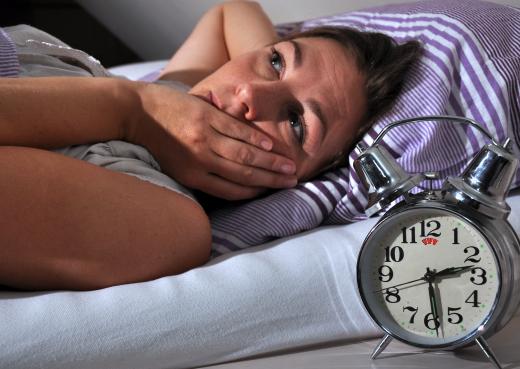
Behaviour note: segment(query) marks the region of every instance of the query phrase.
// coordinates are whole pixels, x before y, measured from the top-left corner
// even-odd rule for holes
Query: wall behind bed
[[[76,0],[80,4],[144,60],[153,60],[169,58],[188,35],[201,15],[209,8],[221,1],[213,0],[109,0]],[[283,1],[275,0],[258,0],[275,23],[297,21],[309,18],[327,15],[374,6],[395,3],[411,2],[416,0],[287,0]],[[520,0],[494,0],[498,3],[520,6]]]

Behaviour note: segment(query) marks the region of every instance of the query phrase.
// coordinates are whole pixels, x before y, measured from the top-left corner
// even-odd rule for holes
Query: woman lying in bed
[[[0,233],[2,237],[0,252],[0,284],[25,289],[92,289],[147,280],[183,272],[206,262],[210,253],[211,235],[208,217],[195,199],[139,179],[49,151],[65,146],[119,140],[146,147],[160,165],[162,171],[184,186],[229,200],[252,198],[271,188],[287,188],[312,177],[339,161],[376,115],[389,108],[400,88],[404,73],[418,55],[418,43],[409,43],[399,46],[386,36],[339,29],[325,28],[279,40],[271,23],[256,3],[231,2],[214,7],[204,15],[192,33],[162,72],[161,79],[180,81],[192,87],[187,94],[163,85],[128,81],[115,78],[83,78],[59,77],[0,79],[0,165],[3,175],[0,185]]]

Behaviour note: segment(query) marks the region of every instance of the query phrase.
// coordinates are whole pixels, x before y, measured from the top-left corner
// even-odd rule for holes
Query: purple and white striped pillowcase
[[[511,121],[510,131],[512,136],[515,142],[520,143],[520,57],[514,66],[507,62],[498,61],[497,64],[505,64],[501,71],[507,71],[510,77],[512,75],[515,77],[512,80],[506,79],[507,87],[510,92],[509,101],[511,102],[510,109],[511,117],[510,121]],[[520,171],[518,171],[514,181],[514,183],[520,183]]]
[[[516,8],[511,6],[506,7],[490,3],[478,3],[474,2],[463,11],[455,10],[451,12],[450,16],[456,19],[463,20],[471,27],[475,29],[474,35],[483,46],[487,53],[494,61],[498,66],[497,70],[502,76],[508,85],[507,89],[510,93],[507,100],[513,102],[508,109],[511,115],[509,120],[512,122],[520,122],[519,85],[518,71],[520,70],[520,59],[517,52],[520,41],[520,8]],[[520,125],[517,124],[510,127],[510,132],[513,136],[516,142],[520,142]],[[515,11],[518,16],[511,16]],[[503,100],[503,106],[507,105]]]
[[[316,216],[318,211],[311,206],[308,199],[298,194],[293,189],[288,192],[278,192],[279,197],[275,203],[262,204],[258,204],[253,208],[246,208],[238,209],[239,213],[233,218],[233,222],[225,224],[221,224],[213,229],[213,249],[219,253],[224,253],[230,251],[247,247],[253,244],[263,243],[275,238],[303,231],[312,227],[317,221]],[[265,231],[260,235],[251,230],[251,220],[255,225]],[[299,229],[295,230],[290,227],[295,224],[299,225]],[[266,221],[269,220],[269,227],[263,227]],[[292,204],[291,208],[283,205],[288,203]],[[288,200],[283,198],[288,196],[292,198]]]
[[[490,56],[498,66],[498,71],[506,82],[511,84],[507,89],[513,94],[509,97],[509,101],[514,101],[518,96],[518,72],[520,69],[520,59],[517,51],[520,44],[520,8],[516,8],[511,6],[507,7],[488,3],[481,4],[488,7],[484,13],[482,13],[480,8],[473,7],[469,9],[464,13],[459,11],[453,12],[453,17],[457,19],[467,19],[470,15],[468,23],[476,29],[475,36],[487,51]],[[518,104],[511,105],[511,121],[518,122],[520,116]],[[517,128],[513,131],[517,142],[520,142]],[[516,84],[510,80],[516,78]],[[485,16],[478,16],[485,13]],[[516,16],[511,15],[516,12]]]
[[[501,11],[515,7],[495,3],[487,1],[473,0],[457,0],[455,4],[453,0],[422,0],[415,3],[389,4],[391,5],[375,6],[365,10],[375,13],[393,13],[410,14],[421,13],[446,14],[451,16],[460,15],[465,19],[467,19],[469,14],[473,18],[480,16],[491,10],[495,9]]]
[[[16,51],[15,47],[13,43],[4,30],[0,28],[0,77],[14,77],[18,76],[19,72],[19,64],[18,59],[16,55]]]

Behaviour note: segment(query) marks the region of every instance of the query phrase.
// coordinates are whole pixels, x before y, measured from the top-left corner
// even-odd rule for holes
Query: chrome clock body
[[[505,200],[518,167],[518,160],[512,153],[512,142],[507,138],[503,144],[498,143],[478,123],[468,118],[448,116],[425,116],[390,123],[376,138],[369,148],[358,145],[356,149],[359,155],[353,166],[368,191],[367,215],[371,216],[384,210],[401,197],[404,199],[388,210],[366,237],[359,255],[357,266],[358,288],[364,305],[375,322],[385,331],[386,335],[374,351],[372,358],[376,358],[394,337],[411,345],[429,349],[451,349],[476,342],[496,367],[502,368],[485,339],[500,330],[513,316],[520,305],[520,240],[506,219],[511,211]],[[431,189],[412,195],[411,190],[424,180],[438,178],[438,174],[433,172],[407,174],[379,141],[389,130],[404,124],[416,123],[421,121],[446,121],[470,125],[490,139],[491,143],[482,148],[459,177],[447,177],[441,189]]]

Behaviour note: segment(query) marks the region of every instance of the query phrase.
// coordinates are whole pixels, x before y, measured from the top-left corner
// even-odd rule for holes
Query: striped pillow
[[[410,72],[403,91],[391,112],[380,118],[361,140],[369,146],[381,129],[392,121],[422,115],[457,115],[471,118],[479,122],[501,143],[509,135],[518,145],[520,136],[520,9],[491,3],[471,0],[454,1],[437,0],[374,8],[306,21],[300,24],[288,25],[283,29],[296,28],[306,29],[322,25],[348,26],[363,30],[382,32],[401,42],[412,39],[419,39],[426,49],[423,58]],[[210,214],[213,230],[213,256],[259,244],[278,238],[292,235],[325,224],[343,224],[365,218],[364,209],[367,203],[366,194],[352,168],[356,153],[349,153],[349,166],[325,174],[316,180],[300,184],[294,189],[279,191],[269,196],[240,205],[218,210]],[[428,122],[418,125],[408,125],[391,131],[384,137],[383,143],[408,173],[439,170],[442,178],[432,184],[438,187],[447,175],[458,175],[486,142],[485,137],[470,129],[460,126]],[[520,185],[520,175],[516,175],[513,185]]]

